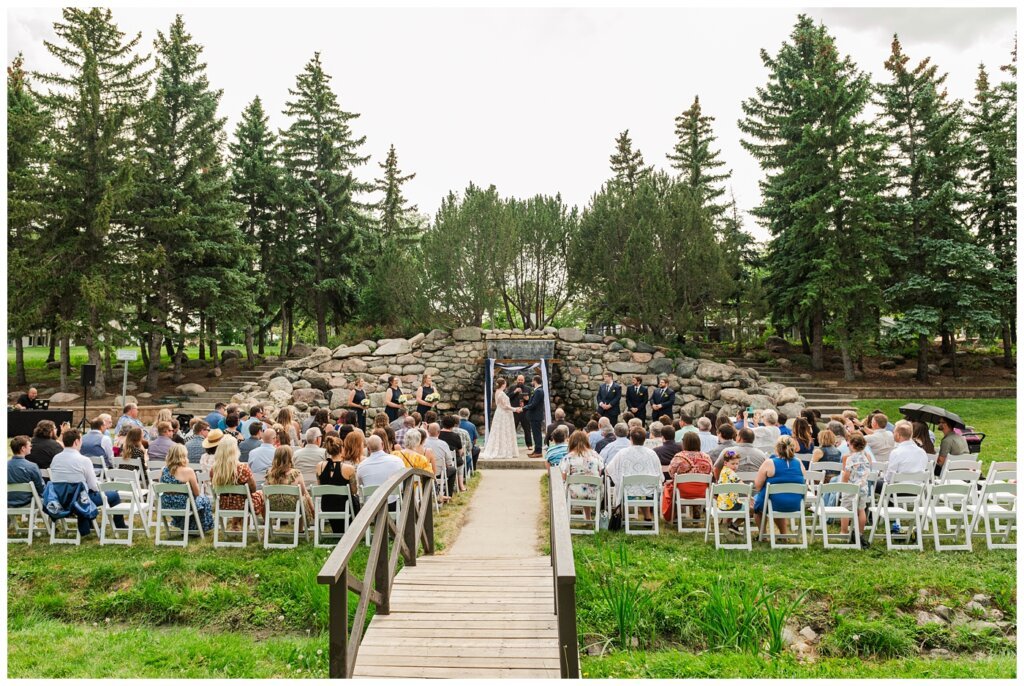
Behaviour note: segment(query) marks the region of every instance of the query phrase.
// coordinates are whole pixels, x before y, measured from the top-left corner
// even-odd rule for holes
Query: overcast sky
[[[716,118],[715,129],[740,207],[747,211],[759,202],[760,167],[739,145],[740,103],[767,79],[758,50],[774,53],[792,30],[799,8],[735,9],[497,9],[339,9],[187,8],[115,8],[114,19],[126,33],[142,32],[144,49],[150,50],[157,29],[166,31],[176,11],[182,11],[188,30],[204,47],[210,82],[225,92],[220,107],[232,133],[243,106],[260,95],[275,127],[287,126],[281,111],[301,67],[319,50],[343,109],[362,114],[351,123],[357,135],[366,135],[370,165],[359,174],[367,179],[377,176],[389,144],[395,144],[403,171],[418,175],[407,186],[406,195],[431,217],[448,190],[462,190],[468,183],[495,184],[503,195],[561,194],[568,203],[583,206],[609,175],[608,160],[616,134],[627,128],[648,163],[663,167],[674,140],[674,119],[699,94],[705,111]],[[894,31],[913,62],[928,55],[948,76],[951,95],[970,100],[979,61],[995,72],[1008,61],[1016,27],[1015,9],[877,9],[831,8],[802,10],[827,23],[842,51],[881,80]],[[7,61],[23,51],[28,69],[48,71],[58,67],[42,42],[55,39],[51,24],[61,16],[58,8],[9,9]],[[750,219],[746,228],[762,239],[768,234]]]

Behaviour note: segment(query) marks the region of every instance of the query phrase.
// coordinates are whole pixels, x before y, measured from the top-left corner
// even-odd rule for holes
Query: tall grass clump
[[[734,650],[755,655],[766,649],[771,656],[781,655],[785,649],[784,630],[787,623],[804,602],[806,591],[794,599],[789,600],[779,597],[776,591],[767,591],[750,582],[726,582],[720,576],[708,591],[696,591],[694,595],[706,599],[697,614],[696,619],[712,650]]]

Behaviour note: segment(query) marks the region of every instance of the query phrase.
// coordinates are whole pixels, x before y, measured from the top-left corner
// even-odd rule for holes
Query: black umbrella
[[[908,419],[912,421],[918,421],[930,424],[936,424],[941,419],[946,420],[949,424],[955,428],[965,429],[966,426],[963,420],[956,414],[935,406],[912,403],[903,406],[899,408],[900,412]]]

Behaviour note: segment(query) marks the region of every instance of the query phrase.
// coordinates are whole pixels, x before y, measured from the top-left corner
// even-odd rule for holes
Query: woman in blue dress
[[[179,444],[174,444],[168,450],[165,460],[165,466],[162,470],[160,482],[170,484],[188,484],[192,493],[204,533],[214,527],[212,501],[208,496],[201,495],[195,471],[189,466],[186,448]],[[170,509],[183,509],[187,501],[187,495],[178,493],[161,495],[162,507]],[[184,517],[171,517],[173,526],[184,529],[185,525]],[[194,518],[190,518],[189,531],[197,531]]]
[[[754,502],[755,524],[760,529],[765,503],[766,485],[771,484],[785,484],[789,483],[805,485],[806,481],[804,468],[802,462],[796,458],[798,447],[797,441],[792,436],[783,436],[775,443],[775,453],[761,465],[754,482],[754,486],[757,491]],[[784,512],[797,511],[801,506],[802,495],[797,494],[772,494],[771,503],[774,510]],[[775,519],[780,534],[787,534],[787,521],[783,519]]]

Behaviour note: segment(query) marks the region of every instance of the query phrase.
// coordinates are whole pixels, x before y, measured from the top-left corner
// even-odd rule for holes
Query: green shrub
[[[826,635],[822,645],[824,653],[835,656],[847,656],[854,655],[887,658],[907,656],[916,652],[917,646],[912,633],[905,625],[890,618],[883,620],[860,620],[840,616],[834,630]]]

